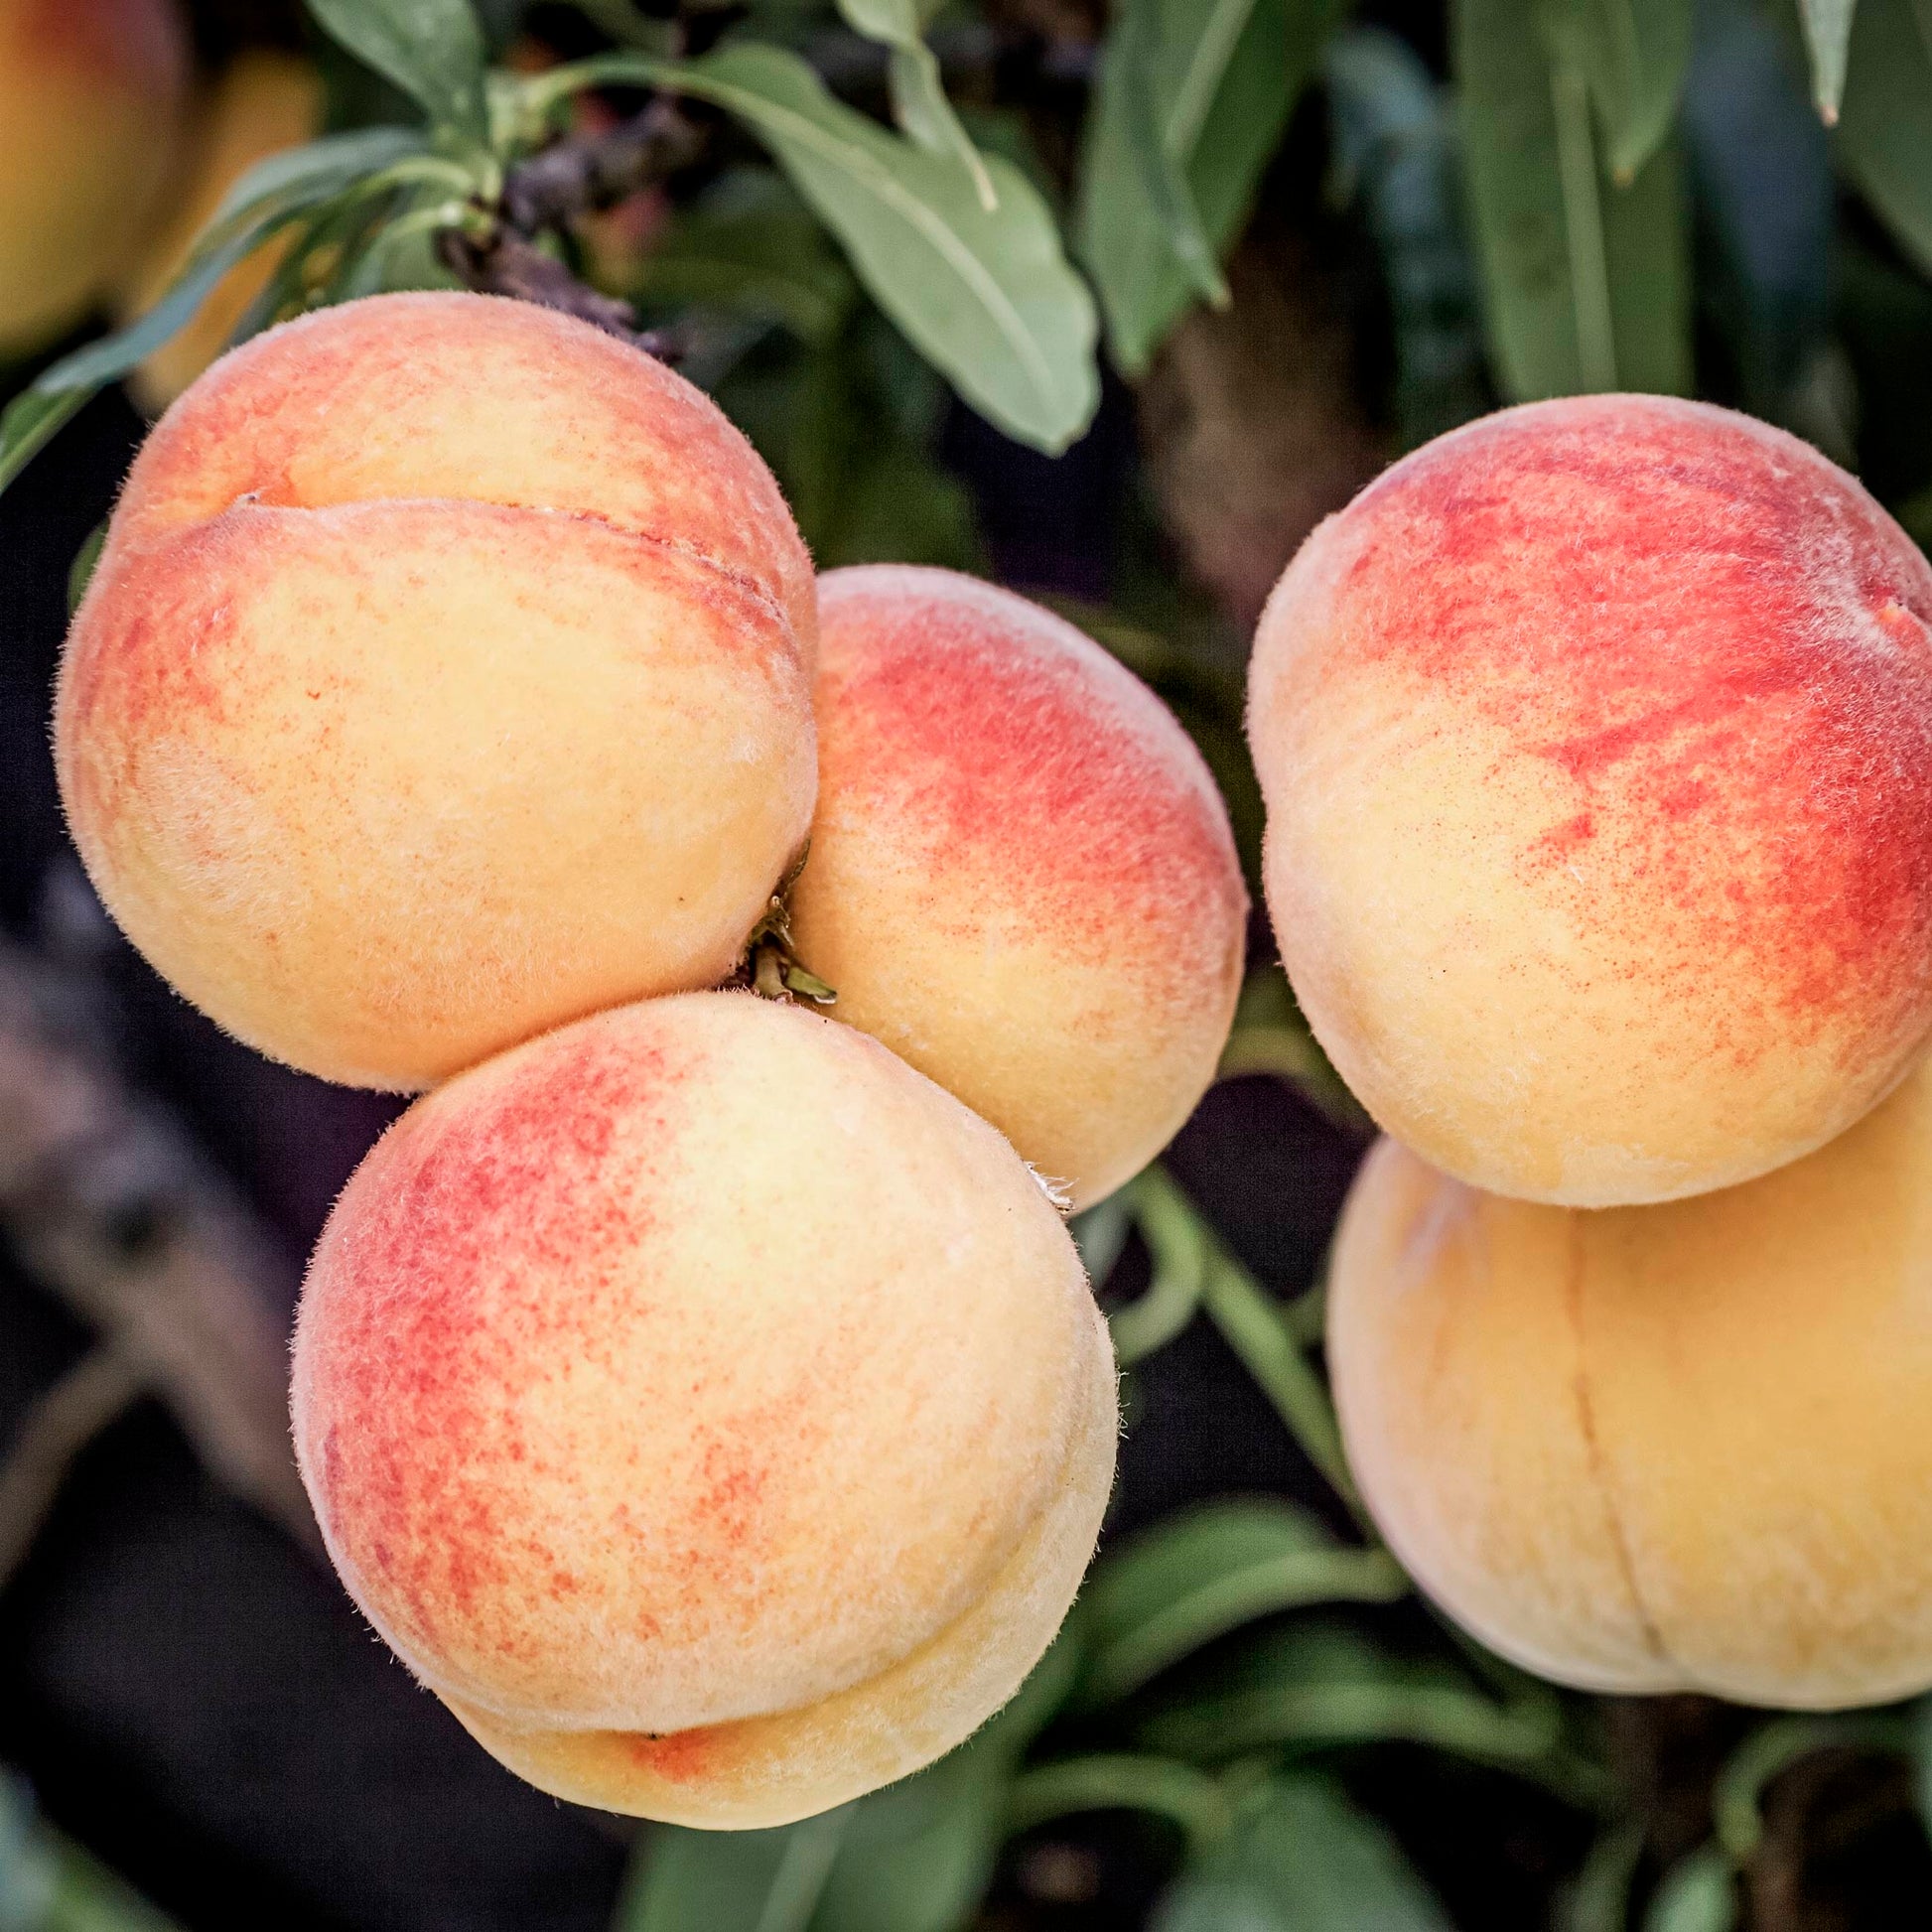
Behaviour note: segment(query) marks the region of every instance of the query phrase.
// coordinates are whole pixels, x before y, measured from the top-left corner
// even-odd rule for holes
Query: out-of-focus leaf
[[[1329,105],[1334,183],[1344,197],[1357,203],[1376,246],[1389,296],[1396,350],[1395,413],[1403,446],[1414,447],[1493,406],[1483,369],[1481,320],[1475,273],[1459,206],[1451,101],[1411,47],[1384,29],[1358,26],[1345,29],[1328,41],[1320,64]]]
[[[827,1880],[812,1932],[953,1932],[971,1919],[990,1879],[1005,1826],[1008,1793],[1023,1754],[1064,1702],[1078,1658],[1076,1636],[1068,1631],[1044,1655],[1014,1699],[970,1739],[927,1769],[859,1801]]]
[[[1627,185],[1661,144],[1669,128],[1682,87],[1692,48],[1693,0],[1540,0],[1546,33],[1582,70],[1604,133],[1609,172],[1618,183]]]
[[[759,1831],[709,1832],[667,1826],[652,1835],[639,1877],[620,1906],[614,1932],[718,1932],[727,1927],[745,1927],[750,1932],[807,1932],[855,1807],[848,1805],[791,1826]]]
[[[1918,1700],[1911,1710],[1913,1786],[1919,1816],[1928,1833],[1932,1833],[1932,1695]]]
[[[271,206],[314,206],[357,182],[425,154],[428,146],[420,131],[395,127],[372,127],[325,135],[314,141],[263,158],[238,179],[219,204],[205,232],[205,237],[216,234],[238,218]]]
[[[1831,142],[1807,96],[1800,56],[1756,0],[1703,0],[1684,102],[1683,135],[1699,228],[1710,244],[1699,287],[1734,359],[1743,406],[1771,420],[1787,420],[1791,392],[1824,347],[1831,314],[1836,188],[1832,170]]]
[[[1070,1218],[1068,1227],[1095,1290],[1104,1287],[1132,1229],[1132,1217],[1124,1188]]]
[[[240,260],[294,217],[298,210],[273,206],[232,226],[225,240],[203,248],[161,301],[127,329],[73,352],[40,375],[0,416],[0,490],[5,488],[39,450],[101,388],[129,371],[188,324],[218,281]]]
[[[1797,0],[1814,76],[1814,94],[1820,114],[1828,125],[1837,122],[1847,79],[1848,60],[1857,0]]]
[[[480,146],[488,136],[484,88],[484,50],[482,32],[469,0],[306,0],[311,13],[330,36],[421,104],[434,126],[446,127]]]
[[[989,1880],[1002,1835],[1008,1789],[1027,1746],[1063,1704],[1077,1660],[1077,1639],[1067,1631],[1050,1647],[1012,1701],[968,1741],[922,1772],[815,1819],[769,1831],[722,1833],[661,1828],[645,1847],[618,1914],[615,1932],[953,1932],[969,1920]]]
[[[1730,1932],[1738,1921],[1734,1879],[1729,1862],[1717,1846],[1708,1846],[1680,1862],[1665,1876],[1644,1917],[1644,1932]]]
[[[1343,1547],[1308,1512],[1276,1499],[1250,1498],[1205,1504],[1148,1530],[1097,1565],[1082,1598],[1087,1656],[1079,1697],[1083,1705],[1098,1705],[1127,1695],[1202,1645],[1259,1616],[1324,1600],[1390,1601],[1408,1592],[1407,1578],[1387,1553]]]
[[[69,568],[67,589],[67,607],[70,618],[81,602],[96,565],[105,540],[107,525],[104,519],[89,532],[77,551]]]
[[[1483,275],[1484,304],[1492,351],[1503,386],[1515,400],[1618,388],[1684,394],[1691,379],[1687,246],[1677,147],[1667,140],[1627,188],[1608,183],[1597,163],[1587,79],[1550,36],[1525,32],[1522,11],[1512,0],[1454,0],[1450,37],[1458,84],[1465,171]]]
[[[1172,1179],[1158,1167],[1151,1167],[1122,1189],[1149,1249],[1153,1267],[1151,1284],[1133,1303],[1115,1310],[1109,1318],[1117,1357],[1127,1367],[1166,1345],[1192,1319],[1208,1281],[1210,1246],[1203,1222]]]
[[[1499,1765],[1524,1766],[1550,1753],[1559,1741],[1549,1707],[1508,1708],[1476,1689],[1462,1673],[1446,1664],[1392,1656],[1357,1631],[1325,1622],[1270,1629],[1257,1634],[1169,1693],[1136,1728],[1137,1738],[1158,1753],[1206,1762],[1223,1762],[1255,1751],[1287,1745],[1309,1747],[1405,1740]]]
[[[770,170],[745,169],[736,171],[676,221],[643,257],[639,279],[629,291],[638,302],[670,311],[702,306],[758,315],[784,325],[804,343],[821,343],[837,332],[858,297],[853,279],[825,239],[824,229],[782,179]]]
[[[1847,172],[1923,273],[1932,274],[1932,52],[1907,0],[1863,0],[1853,23],[1849,76],[1838,134],[1838,151]]]
[[[169,1919],[87,1854],[40,1824],[27,1787],[0,1772],[0,1932],[177,1932]]]
[[[1911,1719],[1894,1712],[1854,1711],[1841,1713],[1793,1715],[1770,1720],[1753,1729],[1725,1762],[1714,1786],[1712,1804],[1716,1841],[1732,1863],[1740,1865],[1755,1853],[1763,1835],[1761,1801],[1764,1790],[1785,1770],[1804,1757],[1823,1749],[1842,1747],[1911,1756],[1916,1742]]]
[[[1097,406],[1096,322],[1091,297],[1064,257],[1051,212],[1018,169],[998,157],[989,158],[1000,206],[989,214],[958,167],[916,147],[835,100],[805,62],[780,48],[746,43],[683,65],[616,54],[538,77],[533,89],[639,81],[708,100],[743,119],[770,148],[801,193],[841,242],[874,299],[966,399],[1006,431],[1046,451],[1059,451],[1083,431]]]
[[[1619,1819],[1602,1826],[1579,1876],[1560,1902],[1556,1932],[1627,1932],[1631,1886],[1644,1849],[1645,1831],[1640,1819]]]
[[[1249,1796],[1227,1841],[1194,1863],[1161,1902],[1153,1920],[1153,1932],[1450,1932],[1450,1923],[1385,1828],[1354,1806],[1336,1785],[1308,1774],[1273,1776]]]
[[[889,79],[896,120],[906,135],[928,152],[952,158],[966,173],[984,209],[995,210],[999,196],[983,159],[946,96],[937,61],[924,40],[920,15],[914,0],[837,0],[841,14],[855,30],[891,49]]]
[[[1128,373],[1138,373],[1195,294],[1218,286],[1217,260],[1239,233],[1261,174],[1341,9],[1335,0],[1133,0],[1119,11],[1105,54],[1085,136],[1076,225],[1081,255],[1099,287],[1113,355]],[[1190,206],[1191,218],[1175,222],[1175,205]]]

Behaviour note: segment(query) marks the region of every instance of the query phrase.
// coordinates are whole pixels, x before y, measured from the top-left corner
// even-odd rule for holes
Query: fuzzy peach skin
[[[1105,1196],[1161,1151],[1211,1081],[1239,996],[1248,902],[1224,806],[1205,765],[1177,722],[1142,683],[1072,625],[1019,596],[944,570],[876,565],[830,572],[819,580],[821,654],[817,690],[821,787],[809,858],[792,896],[792,929],[799,957],[838,992],[833,1016],[873,1035],[994,1123],[1040,1173],[1065,1184],[1076,1207]]]
[[[229,191],[255,163],[315,138],[323,130],[324,102],[321,76],[308,60],[275,50],[255,49],[238,54],[212,84],[196,117],[197,125],[184,166],[185,186],[166,228],[122,288],[116,306],[124,324],[156,305],[185,266],[197,239]],[[156,415],[179,396],[223,350],[252,303],[267,285],[283,253],[279,242],[256,250],[217,283],[189,323],[135,370],[127,382],[142,408]]]
[[[1256,635],[1249,733],[1268,811],[1265,877],[1270,910],[1298,997],[1330,1059],[1384,1129],[1474,1185],[1586,1207],[1668,1198],[1744,1180],[1825,1143],[1890,1090],[1932,1028],[1932,566],[1859,484],[1795,438],[1728,411],[1656,397],[1596,396],[1516,407],[1441,438],[1400,463],[1312,535],[1276,589]]]
[[[1609,1692],[1701,1691],[1759,1705],[1826,1709],[1891,1700],[1932,1687],[1932,1072],[1922,1066],[1874,1112],[1825,1149],[1752,1183],[1663,1205],[1589,1212],[1511,1200],[1467,1188],[1386,1140],[1371,1155],[1344,1212],[1328,1288],[1328,1354],[1351,1467],[1392,1549],[1448,1613],[1504,1656],[1565,1683]]]
[[[82,318],[138,245],[167,182],[184,126],[191,75],[187,25],[175,0],[0,0],[0,358],[34,350]]]
[[[1014,1692],[1061,1622],[1092,1550],[1113,1472],[1116,1419],[1112,1350],[1071,1242],[1035,1180],[994,1129],[862,1034],[748,993],[700,993],[617,1009],[549,1035],[453,1080],[404,1115],[353,1176],[317,1247],[298,1317],[292,1406],[299,1461],[336,1567],[380,1633],[489,1749],[532,1782],[569,1799],[693,1825],[752,1828],[809,1815],[912,1770],[961,1740]]]
[[[138,457],[66,646],[55,718],[57,764],[72,833],[105,904],[181,993],[248,1043],[325,1078],[402,1090],[430,1083],[558,1022],[638,996],[711,985],[727,974],[808,827],[816,785],[810,688],[815,618],[808,559],[768,470],[708,399],[657,362],[588,326],[527,304],[464,294],[405,294],[334,307],[264,335],[221,360],[165,415]]]

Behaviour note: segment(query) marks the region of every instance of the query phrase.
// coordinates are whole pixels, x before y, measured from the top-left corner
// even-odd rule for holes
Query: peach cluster
[[[1396,466],[1311,538],[1274,593],[1255,641],[1249,730],[1267,804],[1267,898],[1298,999],[1337,1067],[1388,1134],[1357,1178],[1335,1246],[1329,1292],[1329,1360],[1350,1462],[1390,1545],[1451,1615],[1500,1651],[1556,1679],[1607,1691],[1695,1690],[1819,1709],[1890,1699],[1932,1684],[1932,1229],[1921,1210],[1932,1162],[1932,567],[1860,484],[1795,438],[1724,410],[1652,397],[1600,396],[1512,409],[1436,441]]]
[[[1101,1197],[1160,1150],[1213,1076],[1241,979],[1248,904],[1224,808],[1191,743],[1154,696],[1072,626],[1015,595],[931,569],[814,571],[769,471],[705,396],[633,347],[547,310],[465,294],[360,300],[284,326],[220,359],[168,409],[135,462],[64,655],[54,728],[72,836],[109,910],[174,986],[244,1041],[324,1077],[427,1093],[369,1154],[329,1220],[302,1295],[292,1399],[298,1458],[331,1556],[372,1624],[489,1751],[550,1792],[694,1826],[772,1826],[836,1804],[920,1766],[965,1736],[1018,1688],[1063,1618],[1093,1548],[1115,1461],[1114,1357],[1060,1210]],[[757,992],[771,961],[831,1017]]]

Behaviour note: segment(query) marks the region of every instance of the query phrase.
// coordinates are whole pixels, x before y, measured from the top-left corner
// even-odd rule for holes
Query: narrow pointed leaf
[[[1451,1932],[1450,1922],[1384,1826],[1360,1810],[1329,1780],[1307,1775],[1276,1775],[1248,1798],[1226,1840],[1193,1863],[1160,1904],[1152,1922],[1153,1932]]]
[[[1735,1881],[1728,1862],[1718,1847],[1709,1846],[1681,1861],[1665,1876],[1643,1919],[1643,1932],[1730,1932],[1737,1922]]]
[[[989,212],[998,207],[998,194],[988,168],[947,98],[937,61],[923,37],[918,11],[912,0],[839,0],[840,13],[856,31],[892,49],[889,78],[896,120],[903,132],[919,146],[937,155],[950,155],[965,171],[982,206]]]
[[[1847,80],[1849,58],[1857,0],[1797,0],[1812,68],[1816,105],[1828,125],[1837,123]]]
[[[777,47],[743,43],[685,65],[620,55],[585,63],[570,74],[577,84],[632,79],[708,100],[739,117],[769,147],[796,187],[841,243],[864,284],[904,335],[974,407],[1009,433],[1049,452],[1061,450],[1085,429],[1097,405],[1096,317],[1088,291],[1065,259],[1051,212],[1022,171],[1001,157],[986,158],[998,192],[998,209],[986,211],[962,172],[835,100],[803,60]]]
[[[1922,272],[1932,275],[1932,49],[1909,0],[1864,0],[1854,23],[1849,79],[1837,140],[1841,165]]]
[[[716,1832],[664,1827],[654,1834],[645,1854],[641,1874],[620,1906],[614,1932],[721,1932],[721,1928],[743,1928],[745,1932],[807,1932],[854,1808],[846,1806],[790,1826],[759,1831]]]
[[[1584,74],[1603,136],[1609,172],[1620,183],[1629,183],[1665,140],[1681,95],[1693,46],[1693,0],[1541,0],[1541,28],[1576,63]]]
[[[1386,1553],[1343,1547],[1304,1510],[1272,1499],[1253,1498],[1206,1504],[1145,1532],[1097,1565],[1082,1598],[1088,1656],[1081,1687],[1081,1703],[1093,1706],[1126,1695],[1203,1645],[1254,1618],[1310,1603],[1342,1599],[1388,1601],[1407,1593],[1407,1580]]]
[[[484,46],[478,20],[469,0],[307,0],[310,12],[331,37],[421,104],[433,125],[448,128],[481,145],[488,134],[484,89]]]
[[[1451,47],[1458,83],[1464,174],[1477,244],[1487,334],[1500,384],[1514,401],[1610,387],[1684,394],[1691,379],[1688,241],[1677,144],[1667,141],[1628,187],[1618,187],[1596,164],[1587,81],[1580,67],[1561,58],[1561,39],[1527,32],[1516,0],[1454,0]]]
[[[1131,0],[1116,13],[1084,138],[1076,224],[1080,253],[1100,290],[1113,357],[1128,373],[1138,373],[1194,297],[1219,288],[1201,268],[1203,252],[1216,264],[1239,234],[1261,175],[1341,12],[1336,0]],[[1176,219],[1177,181],[1193,217]]]

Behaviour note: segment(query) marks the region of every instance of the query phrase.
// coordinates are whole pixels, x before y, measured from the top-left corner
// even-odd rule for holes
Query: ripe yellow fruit
[[[1228,1035],[1241,982],[1248,903],[1224,804],[1203,761],[1177,721],[1140,681],[1070,623],[1014,594],[945,570],[877,566],[835,571],[820,579],[819,802],[809,859],[791,897],[792,929],[799,958],[837,991],[833,1016],[875,1035],[999,1127],[1039,1173],[1064,1184],[1076,1208],[1110,1193],[1164,1148],[1209,1085]]]
[[[1792,436],[1727,411],[1660,397],[1594,395],[1515,408],[1445,436],[1398,464],[1311,537],[1276,589],[1255,639],[1249,732],[1269,816],[1264,883],[1297,997],[1337,1069],[1383,1127],[1449,1173],[1499,1192],[1587,1207],[1677,1197],[1750,1178],[1827,1142],[1890,1090],[1932,1029],[1932,566],[1858,483]]]
[[[430,1083],[548,1027],[634,997],[711,985],[727,975],[808,828],[816,784],[810,687],[816,621],[808,559],[770,473],[708,398],[657,362],[593,328],[528,304],[463,294],[382,296],[326,310],[258,338],[218,362],[167,413],[137,459],[63,658],[56,714],[56,759],[72,833],[104,903],[182,994],[250,1045],[326,1078],[401,1090]]]
[[[965,1737],[1017,1689],[1059,1625],[1092,1550],[1113,1472],[1116,1419],[1112,1350],[1071,1242],[1035,1180],[996,1131],[860,1033],[742,992],[641,1002],[553,1033],[453,1080],[402,1117],[350,1180],[316,1251],[297,1323],[293,1408],[298,1456],[330,1550],[350,1591],[389,1643],[493,1753],[535,1784],[578,1801],[690,1825],[760,1827],[814,1813],[912,1770]]]
[[[1582,1688],[1614,1692],[1701,1691],[1756,1704],[1825,1709],[1890,1700],[1932,1687],[1932,1070],[1922,1066],[1880,1107],[1828,1147],[1759,1180],[1671,1204],[1590,1212],[1511,1200],[1467,1188],[1387,1140],[1372,1153],[1345,1210],[1328,1286],[1328,1354],[1350,1465],[1391,1548],[1436,1601],[1483,1642],[1536,1672]]]
[[[117,307],[125,324],[158,302],[189,261],[194,242],[235,183],[256,163],[315,138],[321,132],[324,107],[322,79],[308,60],[274,50],[258,49],[240,53],[212,84],[184,164],[185,188],[166,229],[121,291]],[[223,277],[184,329],[142,363],[127,381],[142,408],[156,415],[175,399],[222,352],[251,304],[268,284],[283,251],[279,241],[257,250]]]
[[[181,136],[189,88],[190,55],[186,22],[174,0],[0,0],[0,358],[29,352],[80,320],[137,247],[171,171]]]

